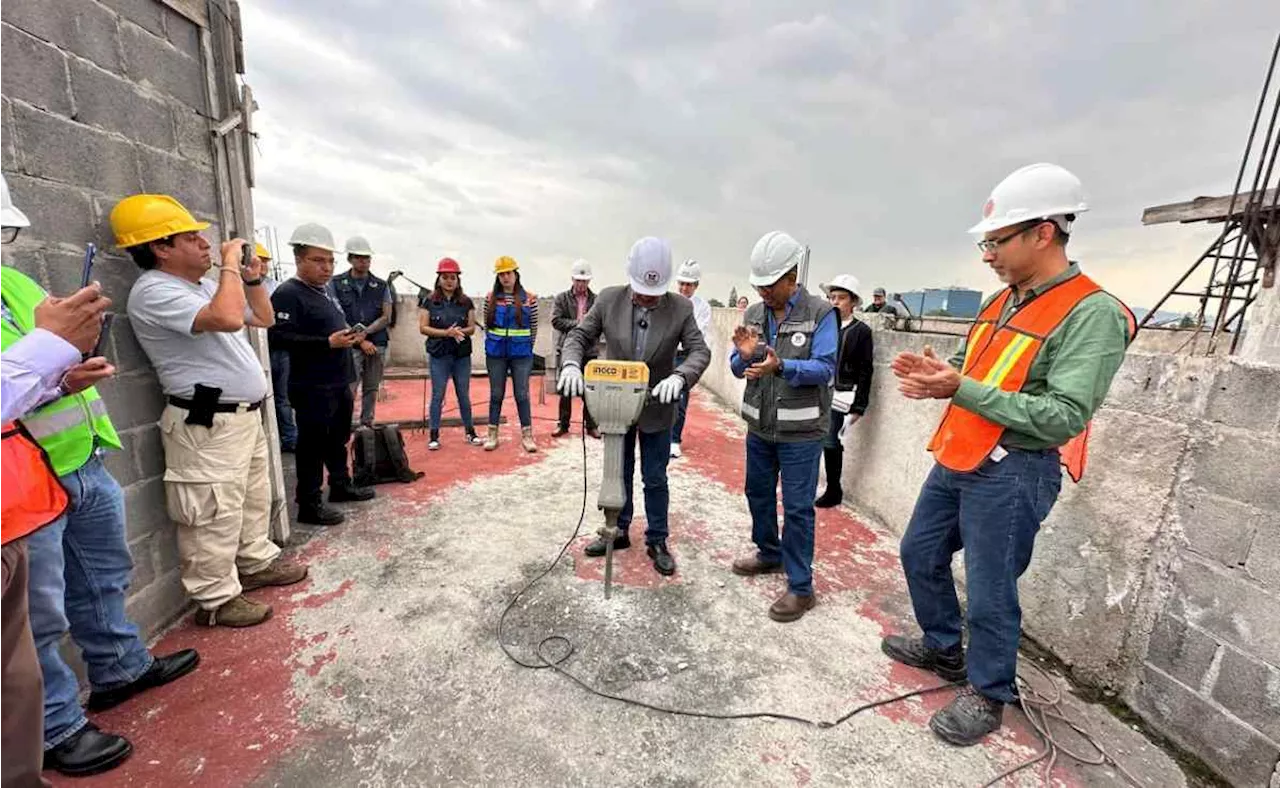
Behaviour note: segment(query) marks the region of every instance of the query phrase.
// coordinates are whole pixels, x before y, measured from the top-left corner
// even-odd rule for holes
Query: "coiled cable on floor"
[[[732,713],[676,708],[651,703],[601,690],[568,670],[564,665],[576,651],[574,643],[563,635],[551,634],[541,639],[534,648],[537,662],[522,659],[509,648],[504,638],[509,615],[521,598],[553,571],[580,535],[587,511],[588,485],[586,433],[584,424],[581,434],[582,462],[582,502],[579,516],[573,532],[560,548],[553,560],[514,594],[503,608],[497,627],[498,644],[509,660],[523,668],[537,670],[551,669],[594,696],[652,711],[684,717],[721,720],[771,719],[802,724],[821,729],[831,729],[866,711],[912,698],[962,686],[964,682],[944,683],[883,698],[859,705],[832,721],[816,720],[782,712],[758,711]],[[1142,788],[1141,784],[1101,746],[1083,724],[1069,718],[1063,706],[1060,689],[1044,670],[1030,662],[1021,662],[1039,673],[1054,690],[1048,696],[1037,689],[1020,674],[1018,679],[1020,691],[1018,704],[1043,742],[1045,749],[1034,757],[1003,771],[981,787],[987,788],[1047,759],[1049,763],[1041,776],[1046,786],[1052,784],[1052,773],[1060,753],[1088,765],[1113,765],[1132,785]],[[1057,720],[1075,730],[1096,753],[1085,755],[1068,748],[1057,740],[1050,727],[1050,720]],[[547,653],[555,647],[558,654]]]

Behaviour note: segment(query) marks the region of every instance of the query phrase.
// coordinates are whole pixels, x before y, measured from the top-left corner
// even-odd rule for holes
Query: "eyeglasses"
[[[0,234],[0,241],[4,244],[10,244],[15,240],[22,228],[15,226],[6,226],[2,228],[2,234]]]
[[[977,248],[984,254],[996,252],[1001,246],[1010,241],[1016,237],[1036,228],[1047,220],[1040,219],[1014,230],[1002,237],[993,239],[984,239],[976,242]]]

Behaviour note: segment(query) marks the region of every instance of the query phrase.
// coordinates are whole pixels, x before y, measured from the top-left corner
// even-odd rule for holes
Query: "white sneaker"
[[[433,451],[439,450],[442,446],[438,440],[431,440],[428,444],[428,450]]]
[[[672,443],[670,449],[670,458],[680,458],[682,455],[681,445],[678,443]]]

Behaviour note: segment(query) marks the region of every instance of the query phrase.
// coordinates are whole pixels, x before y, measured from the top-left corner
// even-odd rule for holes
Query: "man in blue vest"
[[[361,324],[365,326],[365,339],[352,349],[356,380],[352,387],[353,395],[357,384],[362,391],[360,424],[371,427],[374,423],[377,394],[383,377],[389,339],[388,327],[392,314],[392,296],[387,282],[371,273],[372,250],[368,241],[363,236],[353,236],[346,241],[346,251],[350,269],[332,279],[332,289],[342,307],[348,325],[355,326]]]
[[[814,503],[823,441],[828,432],[839,325],[838,315],[826,299],[808,294],[798,282],[798,268],[806,250],[789,235],[776,231],[762,236],[751,253],[751,283],[763,300],[748,307],[733,337],[730,367],[736,377],[748,379],[740,412],[747,424],[745,492],[752,517],[752,538],[757,548],[756,554],[733,561],[733,573],[749,576],[786,571],[788,590],[769,609],[770,618],[783,623],[800,619],[814,604],[812,573],[815,519]],[[781,538],[778,532],[776,491],[780,474],[784,520]]]

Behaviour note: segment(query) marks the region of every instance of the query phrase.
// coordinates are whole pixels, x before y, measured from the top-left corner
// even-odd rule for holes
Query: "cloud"
[[[1270,2],[1244,0],[1230,13],[1194,0],[921,2],[806,0],[799,2],[668,0],[640,3],[579,0],[417,2],[265,0],[243,6],[248,74],[260,104],[257,221],[277,226],[282,240],[301,221],[324,221],[341,237],[359,232],[373,241],[376,270],[399,268],[424,279],[446,253],[461,260],[473,290],[487,282],[494,257],[513,254],[533,290],[550,293],[566,286],[568,263],[581,256],[593,261],[600,283],[619,282],[630,242],[647,233],[668,237],[677,255],[702,261],[705,294],[724,299],[732,285],[745,289],[747,257],[756,237],[783,228],[813,247],[813,284],[845,271],[894,290],[963,283],[989,292],[996,286],[965,234],[991,187],[1012,169],[1035,160],[1057,161],[1082,177],[1094,209],[1078,223],[1071,250],[1114,291],[1135,305],[1150,305],[1209,242],[1211,227],[1141,228],[1143,206],[1229,191],[1275,26],[1237,20],[1277,18]]]

